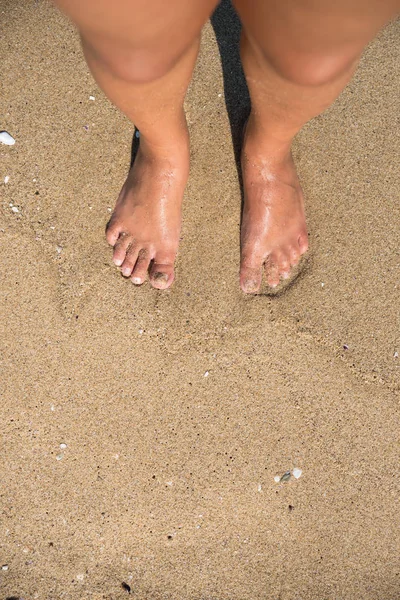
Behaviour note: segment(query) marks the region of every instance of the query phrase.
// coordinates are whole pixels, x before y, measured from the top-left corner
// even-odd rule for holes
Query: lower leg
[[[332,15],[328,15],[326,30],[322,18],[311,10],[304,11],[305,6],[313,3],[307,0],[301,3],[256,1],[260,13],[268,6],[271,10],[265,18],[266,28],[259,30],[263,14],[252,15],[246,0],[235,0],[244,23],[241,50],[243,65],[251,97],[252,107],[245,134],[242,156],[245,197],[241,236],[241,286],[244,292],[256,292],[259,288],[264,264],[268,283],[275,288],[281,277],[289,278],[290,266],[295,265],[308,246],[302,192],[291,155],[292,139],[305,123],[328,107],[337,97],[353,74],[364,45],[389,15],[380,16],[381,22],[377,23],[372,14],[368,27],[362,27],[362,36],[357,30],[358,20],[338,12],[336,25]],[[315,12],[321,11],[322,2]],[[339,23],[343,26],[334,30]]]
[[[242,223],[241,240],[242,248],[241,271],[241,286],[244,291],[253,292],[259,289],[261,278],[261,267],[264,263],[268,285],[275,288],[281,279],[290,277],[290,270],[308,249],[308,239],[305,218],[303,196],[291,153],[292,139],[307,121],[319,114],[334,101],[353,74],[356,65],[352,64],[332,81],[313,86],[303,85],[288,80],[279,75],[256,46],[243,33],[241,45],[242,59],[251,97],[252,107],[245,131],[242,156],[242,167],[247,194]]]
[[[136,125],[140,132],[140,146],[132,168],[118,198],[114,212],[107,227],[106,239],[114,248],[113,262],[121,268],[122,274],[137,284],[142,284],[149,270],[151,284],[158,289],[165,289],[172,284],[174,277],[174,262],[178,248],[181,219],[181,205],[189,170],[189,139],[183,107],[184,98],[197,56],[201,29],[214,7],[216,0],[198,0],[188,3],[184,0],[171,0],[166,7],[164,0],[117,0],[110,4],[109,0],[54,0],[75,23],[80,31],[85,57],[94,77],[109,99]]]
[[[178,249],[181,221],[181,205],[189,171],[189,139],[183,105],[186,90],[198,52],[198,39],[170,71],[155,81],[139,83],[125,81],[109,72],[83,42],[83,46],[88,64],[97,82],[109,98],[133,121],[140,132],[140,143],[137,156],[119,196],[113,214],[107,227],[106,239],[114,248],[113,260],[125,277],[131,277],[132,283],[141,284],[145,280],[150,263],[150,280],[153,286],[162,289],[170,286],[174,278],[174,262]]]

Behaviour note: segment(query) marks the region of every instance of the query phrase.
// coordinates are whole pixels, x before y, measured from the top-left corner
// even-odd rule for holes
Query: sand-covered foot
[[[289,147],[280,146],[274,149],[273,145],[263,144],[246,134],[242,154],[242,167],[244,190],[244,205],[241,230],[241,253],[240,286],[245,293],[255,293],[259,290],[264,271],[268,285],[275,288],[281,280],[290,278],[291,267],[298,263],[302,254],[306,253],[308,246],[308,240],[304,210],[303,195]]]
[[[189,152],[186,140],[166,152],[161,152],[150,149],[142,142],[127,179],[121,191],[112,216],[107,226],[106,237],[108,243],[114,247],[113,262],[120,267],[124,277],[129,277],[134,284],[139,285],[143,283],[149,274],[150,283],[154,288],[163,289],[170,287],[174,280],[174,263],[178,248],[181,223],[181,206],[189,169]]]

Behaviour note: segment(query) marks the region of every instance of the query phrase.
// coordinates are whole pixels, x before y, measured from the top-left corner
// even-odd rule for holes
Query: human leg
[[[166,4],[163,0],[118,0],[111,3],[107,0],[55,0],[56,4],[75,22],[79,30],[86,59],[94,77],[109,99],[129,117],[141,133],[139,150],[133,166],[122,189],[107,229],[106,239],[114,248],[114,261],[121,269],[123,274],[137,284],[143,283],[150,265],[150,281],[153,286],[160,289],[168,288],[174,280],[174,262],[178,247],[181,218],[181,204],[189,170],[189,140],[183,108],[183,101],[196,59],[201,28],[216,4],[216,0],[172,0]]]
[[[242,163],[245,197],[241,236],[241,265],[240,280],[243,291],[252,293],[259,290],[264,264],[268,283],[275,288],[281,277],[288,278],[291,265],[295,265],[308,246],[302,193],[290,152],[293,137],[307,121],[319,114],[333,102],[352,76],[364,47],[399,8],[399,0],[364,0],[329,2],[325,0],[233,0],[243,23],[241,47],[242,60],[251,98],[252,108],[245,132],[242,156]]]

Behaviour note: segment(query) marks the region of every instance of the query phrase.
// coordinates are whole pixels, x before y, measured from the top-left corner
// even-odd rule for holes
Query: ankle
[[[259,157],[260,159],[264,158],[270,161],[284,162],[291,157],[291,148],[293,139],[293,135],[287,132],[280,131],[269,124],[260,123],[251,113],[245,127],[243,145],[243,151],[246,156],[254,158]]]
[[[182,157],[189,154],[189,134],[185,116],[181,115],[175,123],[169,123],[165,125],[161,131],[147,131],[146,128],[140,131],[140,149],[142,154],[146,155],[149,159],[158,160],[170,159],[174,157]]]

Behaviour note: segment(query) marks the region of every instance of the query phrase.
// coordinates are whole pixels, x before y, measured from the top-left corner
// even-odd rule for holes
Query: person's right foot
[[[148,271],[151,285],[158,289],[167,289],[174,281],[174,263],[178,248],[181,223],[181,206],[189,171],[189,155],[188,142],[185,138],[181,144],[177,144],[167,152],[150,149],[142,139],[136,158],[118,198],[113,214],[107,226],[106,237],[109,244],[114,247],[113,262],[121,268],[122,275],[130,278],[134,284],[139,285],[145,281]]]

